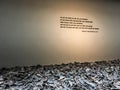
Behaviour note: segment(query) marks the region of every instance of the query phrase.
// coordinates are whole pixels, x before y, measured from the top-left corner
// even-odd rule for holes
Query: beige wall
[[[115,2],[110,0],[104,1],[98,1],[94,0],[90,1],[76,0],[34,0],[13,1],[10,1],[4,0],[6,1],[0,1],[0,56],[0,67],[7,66],[25,65],[46,64],[64,63],[73,62],[75,61],[80,62],[100,60],[107,60],[111,59],[120,58],[120,54],[119,56],[120,50],[120,39],[119,35],[120,31],[120,24],[119,26],[120,20],[120,9],[119,11],[120,6],[120,2],[118,1]],[[82,30],[76,29],[61,29],[59,26],[59,20],[60,16],[80,17],[84,17],[89,19],[93,21],[94,23],[93,25],[100,28],[99,33],[84,33],[80,31]]]

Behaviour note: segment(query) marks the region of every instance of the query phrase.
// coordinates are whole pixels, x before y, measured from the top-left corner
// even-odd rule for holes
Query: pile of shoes
[[[99,61],[88,63],[89,62],[81,63],[77,62],[65,64],[57,65],[59,64],[51,65],[47,65],[41,66],[43,65],[31,66],[27,66],[21,67],[23,66],[18,66],[10,68],[1,68],[0,71],[0,90],[120,90],[120,61],[119,59],[117,60]]]

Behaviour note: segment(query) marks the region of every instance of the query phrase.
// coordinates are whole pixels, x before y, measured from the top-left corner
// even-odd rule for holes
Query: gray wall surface
[[[42,65],[46,64],[65,63],[77,61],[78,62],[82,62],[100,60],[107,60],[111,59],[120,58],[120,36],[119,38],[120,30],[120,1],[116,0],[0,0],[0,67],[14,66],[19,65],[31,65],[42,64]],[[61,16],[76,17],[84,17],[89,19],[93,21],[95,26],[100,28],[99,33],[84,33],[80,31],[82,30],[76,29],[66,29],[60,28],[59,23],[59,19]]]

